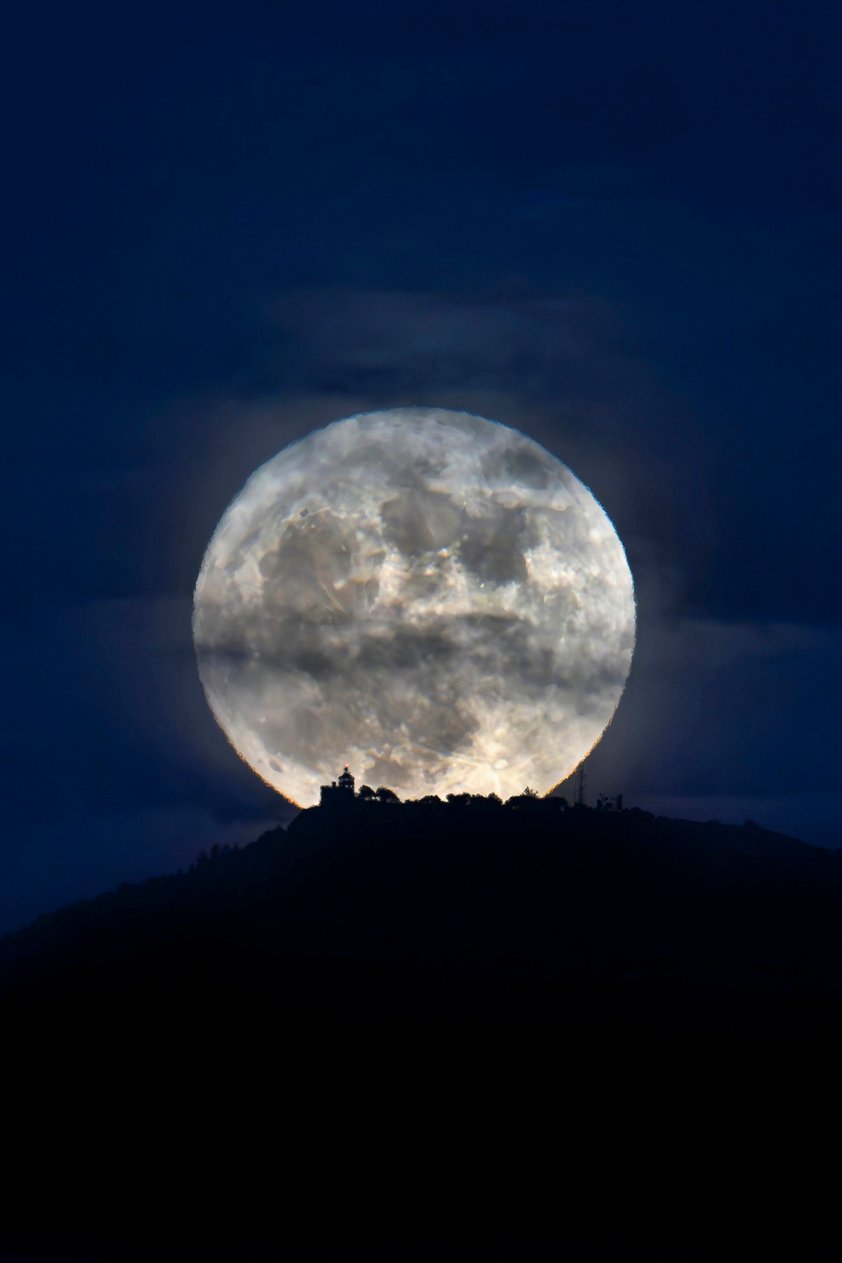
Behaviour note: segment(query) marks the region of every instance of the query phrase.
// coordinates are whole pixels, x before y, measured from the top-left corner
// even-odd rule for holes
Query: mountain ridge
[[[690,976],[721,975],[726,966],[813,969],[813,976],[842,973],[842,956],[835,954],[835,909],[842,904],[842,865],[838,854],[756,827],[680,821],[632,809],[617,811],[556,807],[551,800],[524,800],[514,808],[474,798],[454,804],[357,804],[342,813],[312,807],[244,847],[201,856],[188,870],[121,887],[48,914],[0,939],[0,997],[11,976],[36,972],[37,961],[49,970],[52,951],[61,954],[60,970],[100,959],[128,959],[143,949],[187,942],[193,936],[252,942],[261,953],[395,963],[404,953],[440,969],[442,959],[468,961],[481,972],[501,960],[529,961],[534,969],[581,967],[583,951],[605,972],[634,960],[639,974],[646,960],[666,962]],[[714,914],[719,928],[713,936],[706,925]],[[739,933],[742,916],[749,934]]]
[[[568,809],[528,799],[511,809],[481,800],[446,805],[368,804],[342,814],[311,808],[242,849],[199,860],[189,872],[126,887],[45,917],[0,944],[0,1019],[5,1035],[7,1186],[0,1240],[31,1251],[38,1242],[86,1251],[81,1257],[334,1260],[451,1259],[811,1259],[838,1236],[834,1174],[810,1136],[815,1118],[830,1120],[842,1029],[842,868],[838,856],[751,826],[692,824],[631,811]]]

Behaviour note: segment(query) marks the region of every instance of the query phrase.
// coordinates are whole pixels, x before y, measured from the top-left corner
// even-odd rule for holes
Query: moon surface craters
[[[362,782],[385,784],[407,797],[462,791],[511,795],[528,784],[545,791],[568,775],[595,744],[612,717],[628,675],[634,641],[635,610],[631,575],[614,526],[588,489],[555,457],[513,429],[462,412],[406,408],[349,417],[285,449],[255,472],[226,511],[208,546],[194,594],[194,635],[200,674],[213,713],[236,750],[264,779],[302,806],[317,802],[319,787],[347,762]]]

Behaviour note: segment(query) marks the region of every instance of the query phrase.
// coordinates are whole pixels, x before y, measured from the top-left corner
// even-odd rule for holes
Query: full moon
[[[283,450],[254,473],[227,509],[207,548],[195,590],[193,629],[199,672],[212,712],[238,754],[270,785],[303,807],[318,801],[320,787],[348,763],[360,783],[388,786],[406,798],[461,792],[510,796],[530,786],[543,794],[567,777],[592,749],[613,717],[630,668],[636,630],[633,582],[621,541],[599,502],[560,460],[513,428],[466,413],[438,409],[400,408],[352,416],[328,426]]]

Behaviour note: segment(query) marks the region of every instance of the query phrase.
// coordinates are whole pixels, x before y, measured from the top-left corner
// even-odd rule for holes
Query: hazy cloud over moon
[[[465,790],[509,796],[529,783],[544,792],[569,774],[598,740],[615,711],[628,674],[634,642],[635,611],[632,580],[623,549],[610,520],[586,487],[555,457],[517,431],[479,417],[445,410],[404,408],[354,416],[311,434],[260,467],[226,511],[207,549],[195,591],[194,632],[200,675],[213,713],[239,754],[270,784],[304,806],[317,801],[319,786],[347,762],[362,781],[390,786],[406,797]]]

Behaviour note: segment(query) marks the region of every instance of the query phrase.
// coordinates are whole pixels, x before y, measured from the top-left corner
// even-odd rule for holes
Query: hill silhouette
[[[284,1248],[286,1257],[456,1257],[555,1257],[562,1246],[580,1257],[774,1257],[813,1257],[835,1239],[827,1169],[810,1135],[817,1117],[830,1126],[842,1016],[842,865],[839,856],[757,828],[667,820],[639,811],[598,811],[525,796],[506,805],[480,798],[405,804],[371,800],[338,811],[311,809],[241,850],[215,851],[185,872],[121,889],[45,917],[0,943],[0,1014],[8,1036],[9,1146],[16,1159],[8,1232],[122,1251],[148,1244],[234,1251]]]

